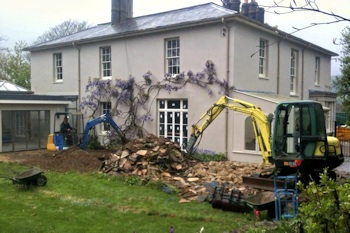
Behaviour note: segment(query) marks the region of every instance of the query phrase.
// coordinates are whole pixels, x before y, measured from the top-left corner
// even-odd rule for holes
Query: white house
[[[213,3],[209,3],[176,10],[132,18],[132,0],[112,0],[111,23],[101,24],[81,32],[55,40],[26,48],[31,52],[31,69],[32,91],[40,95],[46,94],[68,96],[78,96],[77,101],[69,105],[70,110],[80,112],[80,104],[86,95],[85,88],[90,78],[113,79],[122,79],[132,76],[138,81],[143,81],[142,76],[148,71],[152,72],[153,82],[162,81],[166,73],[173,75],[188,71],[201,72],[208,60],[214,64],[217,77],[235,88],[229,95],[233,98],[237,98],[257,105],[267,113],[273,112],[277,102],[289,99],[312,99],[320,101],[326,107],[329,120],[334,119],[335,95],[330,90],[331,57],[337,54],[309,42],[288,34],[264,23],[264,10],[257,6],[255,2],[241,4],[239,0],[229,1],[222,6]],[[214,86],[210,97],[204,89],[194,85],[186,85],[183,89],[172,93],[162,91],[154,96],[155,101],[149,110],[154,119],[143,126],[148,132],[162,137],[169,137],[181,144],[188,140],[192,124],[196,123],[202,114],[220,98],[219,88]],[[234,111],[222,114],[204,133],[199,148],[226,153],[229,159],[260,159],[259,149],[252,137],[248,117]],[[101,104],[100,114],[104,112],[109,103]],[[99,134],[103,135],[103,124],[98,127]]]

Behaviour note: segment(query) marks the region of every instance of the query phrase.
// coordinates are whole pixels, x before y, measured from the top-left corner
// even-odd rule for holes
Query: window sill
[[[111,80],[112,78],[112,76],[107,76],[109,77],[103,77],[100,79],[105,80]]]
[[[291,93],[290,92],[290,97],[299,97],[297,94]]]
[[[264,80],[269,80],[269,78],[264,76],[259,76],[259,79]]]
[[[314,84],[315,87],[320,87],[320,84]]]
[[[62,84],[63,82],[63,80],[57,81],[57,80],[52,83],[54,84]]]

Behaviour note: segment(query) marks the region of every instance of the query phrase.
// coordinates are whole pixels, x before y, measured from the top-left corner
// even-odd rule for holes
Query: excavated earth
[[[181,198],[180,202],[188,202],[194,200],[201,201],[210,200],[213,195],[215,187],[223,187],[227,188],[229,193],[231,190],[238,191],[245,196],[255,195],[259,190],[244,186],[242,183],[242,176],[247,176],[262,172],[273,167],[257,164],[231,161],[207,162],[201,162],[190,160],[184,156],[178,145],[167,139],[157,137],[153,135],[149,135],[144,138],[131,141],[126,144],[112,150],[93,150],[89,149],[83,150],[76,146],[73,146],[66,150],[55,152],[51,152],[45,149],[39,150],[16,152],[0,153],[0,162],[12,162],[22,164],[31,167],[37,167],[47,171],[55,171],[59,172],[76,171],[83,173],[92,172],[101,172],[113,175],[133,175],[145,180],[158,180],[168,184],[168,187],[176,187],[180,192]]]

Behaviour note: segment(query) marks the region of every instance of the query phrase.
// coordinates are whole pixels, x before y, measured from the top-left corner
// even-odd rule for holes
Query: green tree
[[[342,37],[340,41],[340,42],[342,46],[342,56],[340,60],[341,64],[341,74],[343,75],[336,77],[337,78],[333,81],[333,85],[337,92],[338,97],[341,101],[343,106],[343,111],[348,112],[350,111],[350,94],[349,96],[350,90],[350,27],[346,27],[342,32]]]
[[[16,42],[13,52],[7,48],[1,49],[0,54],[0,80],[7,80],[13,83],[28,89],[30,89],[30,57],[28,52],[23,51],[27,44],[23,41]]]
[[[42,43],[56,39],[69,35],[82,31],[91,27],[91,26],[88,22],[84,21],[71,20],[67,20],[53,27],[42,35],[38,37],[34,44],[38,44]]]

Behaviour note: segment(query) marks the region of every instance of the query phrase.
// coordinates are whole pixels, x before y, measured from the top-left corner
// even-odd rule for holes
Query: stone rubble
[[[159,138],[153,135],[149,135],[143,138],[134,140],[126,144],[115,153],[110,155],[103,163],[101,168],[101,172],[117,175],[122,174],[136,175],[145,180],[157,180],[176,187],[180,192],[181,198],[180,203],[189,202],[194,200],[201,201],[210,200],[215,188],[219,186],[223,186],[230,190],[237,189],[246,196],[255,194],[259,191],[253,188],[245,187],[242,183],[242,176],[247,176],[261,172],[264,170],[272,168],[272,166],[231,161],[205,162],[201,162],[190,160],[184,156],[179,145],[165,138]]]

